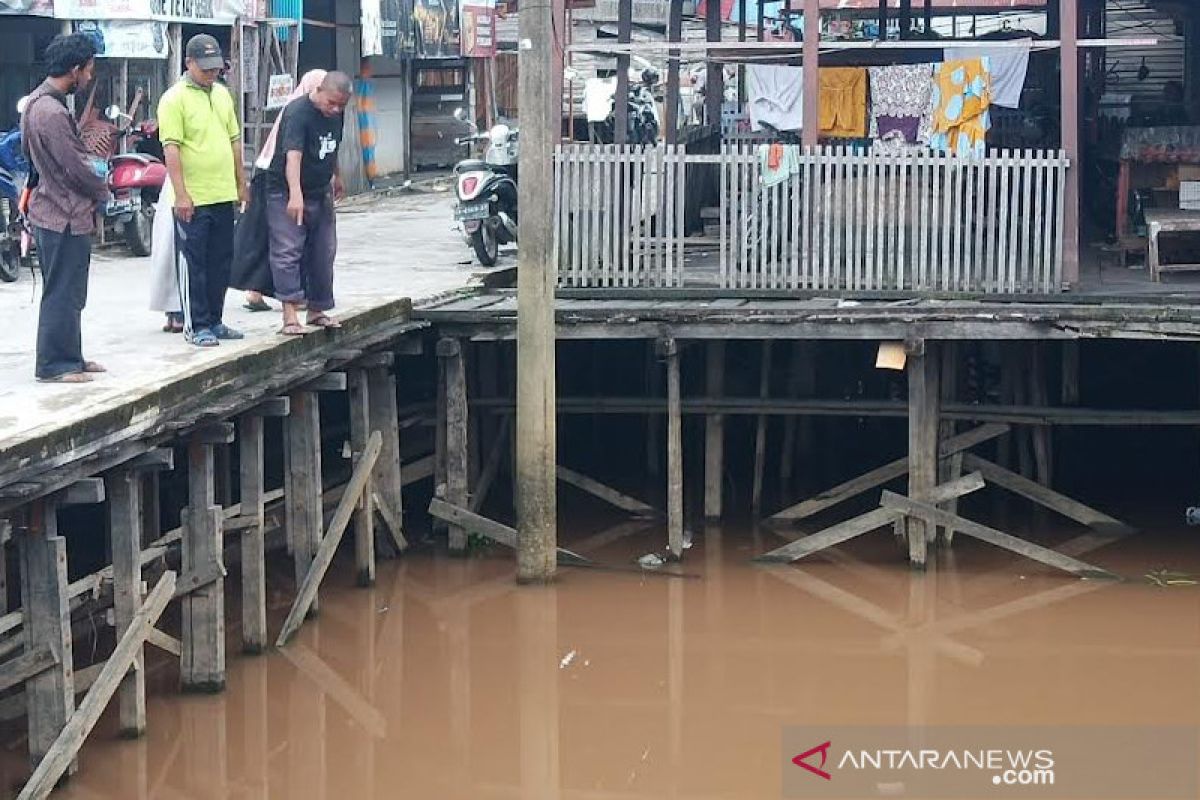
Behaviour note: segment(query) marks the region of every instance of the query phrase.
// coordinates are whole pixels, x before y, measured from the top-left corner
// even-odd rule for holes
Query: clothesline
[[[747,58],[759,53],[772,58],[801,56],[804,48],[802,42],[695,42],[642,41],[627,43],[610,43],[592,42],[569,44],[566,51],[611,55],[637,55],[675,51],[685,54],[697,53],[710,54],[728,53],[725,58]],[[821,42],[818,53],[851,50],[937,50],[960,47],[983,47],[994,49],[1029,47],[1034,50],[1050,50],[1061,48],[1061,40],[1005,40],[946,39],[942,40],[913,40]],[[1080,48],[1152,47],[1160,43],[1156,37],[1106,39],[1079,39],[1076,44]]]

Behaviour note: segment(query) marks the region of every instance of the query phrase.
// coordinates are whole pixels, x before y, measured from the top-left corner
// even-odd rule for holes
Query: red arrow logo
[[[831,780],[831,774],[823,770],[826,763],[829,749],[831,745],[830,740],[826,742],[798,755],[792,759],[792,763],[826,780]],[[820,766],[816,767],[806,762],[806,759],[819,752],[821,756],[820,762]]]

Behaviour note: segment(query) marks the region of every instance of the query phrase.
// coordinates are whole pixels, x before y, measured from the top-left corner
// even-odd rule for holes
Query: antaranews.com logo
[[[1193,727],[990,727],[880,727],[786,728],[783,739],[783,797],[856,798],[875,796],[901,796],[912,798],[1014,797],[1047,800],[1074,798],[1093,800],[1194,800],[1200,793],[1194,755],[1200,751],[1200,729]],[[1154,771],[1130,770],[1129,764],[1155,764]]]

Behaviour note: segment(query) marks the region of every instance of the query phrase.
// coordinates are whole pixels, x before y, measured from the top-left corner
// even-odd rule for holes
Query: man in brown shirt
[[[27,98],[21,124],[24,147],[36,171],[37,181],[30,199],[28,217],[33,228],[44,285],[40,304],[35,373],[41,382],[85,383],[92,380],[92,373],[104,372],[103,366],[83,359],[81,341],[81,313],[85,305],[95,207],[110,197],[105,182],[90,165],[74,119],[66,105],[66,95],[85,88],[93,80],[95,48],[90,39],[81,33],[56,37],[45,50],[44,59],[48,68],[48,78]]]

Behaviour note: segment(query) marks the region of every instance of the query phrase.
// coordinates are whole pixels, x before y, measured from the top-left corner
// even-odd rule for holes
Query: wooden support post
[[[812,420],[807,417],[797,418],[790,414],[784,420],[784,429],[781,451],[779,488],[781,497],[787,498],[793,490],[797,443],[797,437],[801,454],[809,454],[812,443]],[[815,348],[813,342],[805,341],[792,342],[792,356],[788,374],[788,398],[809,398],[815,394]]]
[[[614,132],[614,142],[618,145],[627,144],[628,120],[628,108],[630,55],[620,53],[617,57],[617,79],[615,95]],[[627,44],[631,42],[632,26],[632,12],[633,0],[617,0],[618,20],[618,43]]]
[[[820,30],[820,9],[819,0],[804,0],[804,32],[802,69],[803,73],[803,103],[802,142],[804,146],[817,146],[819,138],[819,52]]]
[[[704,516],[709,520],[719,520],[723,515],[722,504],[724,465],[724,416],[719,414],[706,415]],[[706,345],[707,364],[706,385],[708,396],[719,399],[724,392],[725,344],[724,340],[709,340]]]
[[[31,763],[35,766],[49,753],[56,739],[67,724],[75,708],[72,639],[67,577],[66,540],[58,534],[57,501],[54,497],[33,501],[29,529],[16,535],[20,561],[19,568],[24,619],[25,651],[30,652],[47,645],[57,661],[57,667],[44,671],[27,681],[25,686],[28,720],[28,744]]]
[[[382,450],[376,466],[373,482],[380,500],[379,507],[391,540],[397,551],[404,551],[408,545],[403,533],[403,480],[401,464],[401,445],[397,405],[396,384],[390,368],[386,365],[370,366],[367,371],[370,408],[370,429],[381,433],[382,441]]]
[[[446,486],[445,499],[450,503],[459,507],[468,505],[468,414],[465,364],[460,341],[444,337],[438,342],[437,351],[439,358],[444,364],[446,411]],[[466,533],[461,527],[451,526],[449,530],[449,548],[452,553],[461,554],[465,552],[467,541]]]
[[[1031,427],[1034,462],[1038,482],[1047,487],[1052,484],[1053,475],[1052,430],[1050,426],[1040,425]],[[1045,408],[1049,403],[1048,380],[1044,344],[1035,341],[1032,345],[1032,357],[1029,362],[1029,400],[1032,405]]]
[[[1062,343],[1061,403],[1065,406],[1075,406],[1080,404],[1080,342],[1076,340],[1069,340]]]
[[[751,509],[752,517],[756,520],[761,518],[763,488],[764,484],[768,418],[764,413],[757,417],[756,429]],[[763,341],[762,360],[761,358],[759,397],[764,403],[769,395],[771,367],[771,353],[772,341]]]
[[[242,583],[242,652],[257,655],[265,650],[267,643],[265,559],[265,530],[264,499],[265,491],[263,418],[252,413],[240,417],[239,429],[240,517],[253,519],[253,524],[241,529],[240,540]]]
[[[1080,57],[1078,45],[1078,0],[1057,0],[1060,17],[1060,101],[1062,149],[1070,163],[1065,175],[1064,218],[1062,237],[1062,279],[1069,287],[1078,284],[1080,275],[1080,184],[1083,167],[1081,161],[1079,115],[1081,100],[1079,91]]]
[[[957,342],[949,341],[941,343],[941,355],[940,398],[943,406],[951,404],[957,401],[960,349]],[[944,484],[954,480],[961,476],[963,467],[963,455],[961,451],[939,461],[938,472],[938,483]],[[939,441],[948,441],[957,433],[957,422],[943,419],[939,426]],[[953,530],[940,528],[939,534],[947,545],[952,544]],[[957,497],[944,504],[943,508],[951,513],[957,514]]]
[[[434,445],[435,455],[434,490],[435,495],[445,491],[447,480],[447,374],[446,376],[447,364],[445,359],[437,358],[437,376]],[[444,523],[434,519],[432,530],[435,535],[445,531]]]
[[[181,686],[186,691],[215,692],[223,690],[225,683],[225,647],[224,582],[222,578],[207,581],[182,599],[182,623]],[[183,514],[182,571],[184,575],[202,575],[210,578],[216,571],[222,573],[223,511],[215,504],[213,445],[198,436],[188,441],[188,469],[189,505]]]
[[[661,477],[661,464],[659,454],[659,446],[662,440],[662,421],[658,413],[649,413],[646,420],[646,464],[647,474],[654,482]],[[645,396],[653,402],[655,398],[661,397],[659,386],[661,372],[657,356],[657,342],[651,341],[647,343],[645,369]]]
[[[554,295],[558,272],[553,232],[553,153],[561,126],[562,61],[555,52],[556,32],[564,30],[564,0],[553,0],[545,4],[533,6],[520,15],[520,40],[534,46],[521,56],[519,103],[522,120],[519,199],[521,209],[518,266],[516,473],[516,517],[520,536],[517,577],[518,582],[545,582],[552,579],[556,571],[555,548],[557,537],[556,468],[555,313]],[[618,94],[617,109],[626,108],[625,96]]]
[[[147,629],[153,626],[172,597],[174,573],[167,571],[160,579],[135,617],[131,625],[120,638],[114,650],[78,709],[62,727],[46,752],[44,758],[40,758],[32,775],[18,796],[18,800],[42,800],[48,796],[61,778],[70,771],[78,752],[128,671],[134,666],[143,645]]]
[[[316,597],[319,585],[332,562],[334,555],[352,515],[367,485],[382,447],[381,434],[372,432],[358,460],[326,533],[323,537],[308,571],[299,585],[296,598],[275,644],[281,648],[302,623],[312,602]]]
[[[680,59],[678,50],[669,51],[665,104],[665,143],[671,145],[678,143],[680,96]],[[672,42],[680,42],[682,33],[682,14],[683,0],[669,0],[667,31],[667,41]]]
[[[141,476],[132,470],[122,469],[106,475],[106,491],[109,502],[109,520],[110,542],[113,573],[113,598],[115,631],[118,638],[122,637],[132,625],[142,601],[141,550],[142,544],[141,517]],[[119,727],[122,735],[132,738],[140,737],[145,731],[146,719],[145,678],[140,647],[133,667],[122,680],[119,692]]]
[[[707,124],[719,134],[721,127],[721,114],[724,91],[724,79],[723,64],[713,59],[708,59],[705,92]],[[705,26],[707,42],[720,42],[722,38],[721,2],[717,0],[709,0],[706,4]]]
[[[321,536],[322,518],[322,473],[319,408],[318,395],[309,391],[295,391],[290,396],[290,412],[285,425],[288,442],[288,475],[287,518],[291,533],[296,586],[299,587],[308,571]],[[319,607],[319,599],[311,605],[311,611],[315,614]]]
[[[672,556],[677,559],[681,557],[683,548],[684,526],[682,431],[680,371],[678,344],[673,338],[662,341],[662,352],[666,359],[667,368],[668,428],[667,444],[668,464],[668,547]]]
[[[373,476],[368,474],[354,517],[356,578],[358,586],[374,585],[376,572],[374,531],[375,511],[374,501],[375,491]],[[367,371],[363,369],[351,369],[348,374],[351,439],[351,450],[353,457],[357,458],[363,453],[370,435],[370,398]]]
[[[938,427],[940,398],[938,353],[932,342],[920,341],[907,358],[909,405],[909,497],[925,501],[937,483],[939,450],[938,445]],[[914,568],[925,569],[927,544],[934,531],[923,519],[909,521],[907,528],[910,562]]]

